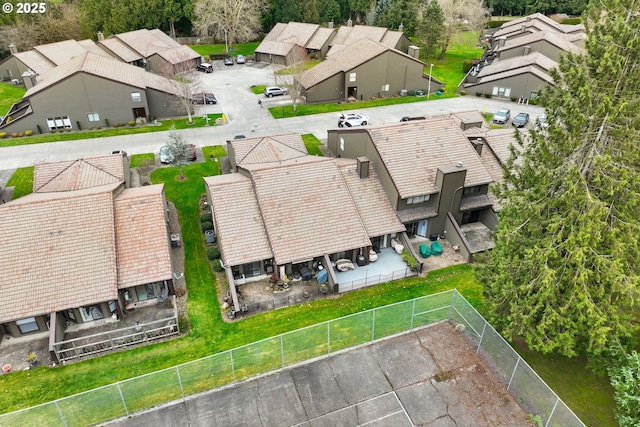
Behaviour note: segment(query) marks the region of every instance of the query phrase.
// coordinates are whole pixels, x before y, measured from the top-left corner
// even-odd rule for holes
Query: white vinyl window
[[[356,80],[356,73],[354,72],[350,73],[349,74],[349,82],[355,82]]]
[[[345,143],[343,138],[340,138],[340,142],[339,140],[340,146],[340,150],[343,151],[344,151],[345,147]]]
[[[505,97],[509,97],[511,92],[511,88],[495,87],[493,87],[492,91],[492,95],[494,96]]]
[[[133,102],[141,102],[141,93],[139,92],[132,92],[131,94],[131,98]]]
[[[386,85],[382,85],[381,90],[382,92],[389,91],[389,84],[384,84]]]
[[[47,118],[47,123],[50,130],[71,129],[72,127],[70,118],[67,116],[63,116],[61,117]]]
[[[407,199],[407,204],[415,204],[424,202],[429,200],[430,199],[430,195],[428,193],[427,195],[423,195],[411,197]]]
[[[100,121],[99,114],[97,113],[88,113],[87,117],[89,122],[98,122]]]

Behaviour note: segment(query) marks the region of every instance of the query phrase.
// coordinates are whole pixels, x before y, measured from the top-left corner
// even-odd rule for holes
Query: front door
[[[357,87],[348,87],[348,98],[353,98],[357,100]]]
[[[422,237],[426,237],[427,235],[427,228],[428,220],[423,220],[418,222],[417,232],[416,234]]]
[[[144,107],[139,107],[141,108],[135,108],[133,109],[133,113],[134,119],[142,118],[146,118],[146,111]]]

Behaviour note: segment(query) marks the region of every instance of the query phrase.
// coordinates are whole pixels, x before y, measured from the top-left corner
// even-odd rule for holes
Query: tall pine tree
[[[524,336],[531,347],[544,352],[556,351],[567,356],[585,353],[596,359],[609,347],[614,339],[629,337],[634,330],[633,311],[637,310],[640,260],[640,64],[640,0],[603,0],[592,4],[584,16],[588,37],[584,55],[568,54],[553,72],[555,86],[542,93],[551,124],[546,131],[533,131],[521,150],[520,160],[510,162],[505,171],[505,183],[495,192],[504,202],[496,235],[496,246],[478,270],[485,287],[492,322],[509,336]]]

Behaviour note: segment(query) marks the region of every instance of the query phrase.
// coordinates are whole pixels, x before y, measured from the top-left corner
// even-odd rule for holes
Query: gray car
[[[168,164],[172,162],[174,158],[174,157],[173,153],[168,145],[164,145],[166,146],[162,146],[159,152],[160,158],[160,162],[163,164]]]
[[[264,95],[270,98],[274,96],[284,95],[288,93],[287,89],[276,86],[269,86],[264,89]]]
[[[493,117],[493,122],[497,124],[505,124],[509,121],[510,117],[510,109],[506,108],[501,108]]]

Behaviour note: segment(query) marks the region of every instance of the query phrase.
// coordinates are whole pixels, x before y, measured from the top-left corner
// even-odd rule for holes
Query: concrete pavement
[[[337,112],[275,120],[268,111],[268,107],[290,104],[292,99],[288,96],[268,98],[253,94],[249,87],[253,85],[274,84],[273,68],[262,64],[252,64],[225,66],[218,60],[213,73],[201,75],[203,89],[214,93],[219,101],[217,105],[198,106],[195,114],[214,113],[224,113],[229,121],[226,125],[180,130],[186,140],[199,146],[223,145],[228,140],[241,133],[247,137],[275,135],[288,132],[311,133],[321,140],[326,140],[327,130],[337,127]],[[0,171],[33,165],[38,162],[63,160],[100,155],[116,150],[125,150],[130,154],[157,153],[160,147],[166,143],[168,131],[153,133],[17,146],[0,148]],[[468,95],[463,97],[447,99],[438,99],[433,95],[430,101],[361,109],[355,103],[353,111],[369,115],[371,124],[398,122],[402,116],[428,115],[469,110],[475,110],[493,113],[503,106],[511,108],[513,115],[521,111],[530,113],[533,121],[544,110],[539,106],[520,106],[512,102]],[[262,99],[264,108],[259,108],[258,99]]]

